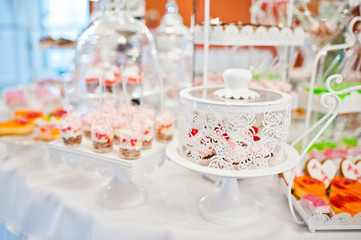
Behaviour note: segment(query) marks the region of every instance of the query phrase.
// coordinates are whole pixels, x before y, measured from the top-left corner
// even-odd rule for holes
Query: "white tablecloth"
[[[163,166],[144,178],[141,183],[148,193],[148,199],[146,203],[138,207],[126,209],[106,209],[94,204],[93,197],[96,188],[106,179],[95,172],[91,173],[81,169],[72,169],[65,165],[56,165],[48,158],[45,147],[29,147],[17,148],[11,147],[9,155],[0,147],[1,156],[0,161],[0,220],[11,232],[25,236],[29,239],[36,239],[47,240],[54,239],[69,240],[92,239],[96,240],[129,239],[165,240],[178,239],[316,239],[361,239],[361,231],[328,231],[309,233],[306,226],[294,224],[289,212],[286,199],[281,192],[277,176],[246,180],[239,180],[240,191],[259,200],[262,210],[257,219],[251,223],[238,227],[230,227],[213,224],[200,217],[197,211],[197,203],[201,196],[217,192],[218,186],[199,174],[183,168],[170,161],[166,161]]]

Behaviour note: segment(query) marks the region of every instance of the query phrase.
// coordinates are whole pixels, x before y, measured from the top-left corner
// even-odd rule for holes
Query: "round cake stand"
[[[131,181],[123,182],[119,180],[115,173],[114,173],[111,179],[101,184],[96,190],[94,197],[96,203],[101,206],[107,208],[126,208],[135,207],[144,203],[146,199],[146,193],[143,187],[137,185]]]
[[[260,211],[260,207],[256,200],[241,194],[237,183],[237,179],[244,179],[267,176],[277,174],[293,168],[297,163],[299,159],[299,155],[297,151],[289,145],[284,144],[285,154],[286,156],[283,162],[275,166],[263,169],[245,170],[234,171],[211,168],[194,164],[182,156],[178,151],[178,141],[173,141],[166,147],[166,154],[171,160],[184,167],[197,172],[204,174],[223,177],[221,188],[216,195],[210,195],[202,197],[199,202],[198,205],[199,212],[202,217],[211,222],[224,225],[237,226],[253,221],[258,217]]]

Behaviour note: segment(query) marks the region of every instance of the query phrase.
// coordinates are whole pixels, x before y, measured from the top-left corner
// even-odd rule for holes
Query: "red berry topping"
[[[71,129],[71,127],[67,127],[67,130],[70,131]]]
[[[189,134],[189,137],[195,136],[198,132],[200,130],[196,129],[193,128]]]
[[[253,126],[249,129],[252,134],[252,135],[256,135],[258,132],[258,128],[254,126]]]
[[[124,144],[126,141],[126,139],[124,137],[122,141]]]
[[[147,129],[144,133],[145,135],[149,134],[149,131]]]
[[[260,139],[261,138],[257,136],[253,136],[253,140],[255,141],[259,141]]]

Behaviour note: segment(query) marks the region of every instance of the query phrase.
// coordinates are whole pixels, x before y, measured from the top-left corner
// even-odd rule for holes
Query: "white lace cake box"
[[[291,97],[286,93],[264,89],[248,89],[248,82],[252,76],[248,70],[228,69],[223,75],[227,86],[201,87],[188,88],[180,91],[180,103],[178,113],[179,148],[183,156],[190,161],[199,165],[228,170],[238,170],[259,169],[278,166],[284,159],[286,142],[289,130],[291,111]]]

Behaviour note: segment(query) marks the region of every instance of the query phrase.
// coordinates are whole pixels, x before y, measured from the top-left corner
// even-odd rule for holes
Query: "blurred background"
[[[74,48],[68,47],[51,47],[43,48],[39,46],[39,41],[48,37],[55,39],[75,40],[79,34],[89,23],[93,14],[97,13],[97,1],[81,0],[64,0],[60,1],[56,0],[1,0],[0,6],[0,91],[8,86],[21,85],[26,85],[37,79],[56,78],[59,74],[72,71],[74,67]],[[226,22],[237,21],[249,21],[250,15],[249,8],[251,4],[250,0],[241,1],[235,0],[212,1],[211,16],[217,16]],[[156,28],[159,24],[162,17],[166,11],[166,0],[128,0],[128,5],[133,8],[135,16],[139,19],[143,19],[151,30]],[[193,10],[194,1],[190,0],[178,1],[179,9],[179,13],[182,17],[185,25],[189,27],[191,23],[191,17]],[[196,1],[197,8],[197,19],[203,19],[203,1]],[[231,7],[232,11],[226,10]],[[233,9],[239,9],[237,12]]]

